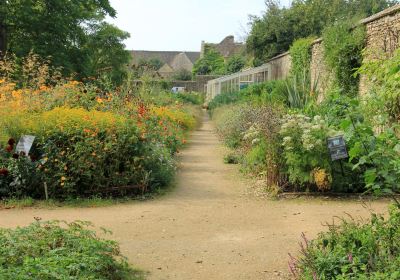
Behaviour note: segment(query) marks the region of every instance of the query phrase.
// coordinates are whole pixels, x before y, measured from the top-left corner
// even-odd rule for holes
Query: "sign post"
[[[16,153],[19,154],[23,153],[26,156],[28,156],[33,144],[34,140],[35,140],[35,136],[27,135],[22,135],[16,147]]]
[[[348,154],[344,137],[343,135],[339,135],[339,136],[332,137],[327,139],[328,150],[329,150],[332,162],[333,161],[339,161],[341,168],[342,176],[344,176],[344,171],[343,167],[342,160],[348,158]]]

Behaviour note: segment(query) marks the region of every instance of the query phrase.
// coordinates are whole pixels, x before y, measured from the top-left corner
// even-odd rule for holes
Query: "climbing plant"
[[[312,55],[312,44],[315,38],[301,38],[303,39],[296,40],[291,47],[289,51],[290,53],[292,66],[291,64],[291,75],[297,76],[304,75],[304,73],[309,74]]]
[[[362,51],[365,45],[365,38],[366,36],[365,27],[361,26],[354,28],[352,22],[343,22],[330,27],[326,28],[323,33],[324,58],[327,64],[331,69],[335,78],[335,84],[340,90],[343,93],[350,96],[355,96],[358,91],[359,77],[355,73],[362,63]]]

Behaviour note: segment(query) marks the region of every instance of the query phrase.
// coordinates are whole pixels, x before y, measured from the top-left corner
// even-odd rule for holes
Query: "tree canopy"
[[[207,45],[206,44],[204,52],[204,56],[198,60],[196,62],[193,69],[193,73],[196,75],[221,75],[225,74],[225,61],[222,55],[211,46]]]
[[[275,0],[266,0],[266,10],[261,17],[252,16],[250,19],[251,30],[247,39],[247,50],[258,60],[264,61],[288,50],[291,45],[296,39],[305,38],[312,36],[321,36],[322,32],[324,28],[333,24],[338,21],[366,17],[381,11],[397,3],[397,0],[294,0],[291,6],[287,8],[280,5],[279,1]]]
[[[105,22],[105,16],[116,17],[116,12],[111,6],[108,0],[0,0],[4,3],[0,6],[0,51],[6,51],[14,54],[18,57],[25,57],[30,51],[44,57],[50,57],[54,66],[61,66],[65,75],[76,73],[81,77],[96,75],[108,68],[112,72],[111,76],[115,79],[120,76],[123,66],[129,62],[129,55],[125,50],[123,40],[129,37],[129,34]]]

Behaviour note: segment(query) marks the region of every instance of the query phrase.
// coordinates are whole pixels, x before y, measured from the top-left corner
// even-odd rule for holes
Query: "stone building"
[[[173,76],[177,72],[183,69],[189,71],[191,73],[195,62],[200,58],[200,52],[186,52],[164,51],[137,51],[133,50],[135,51],[131,51],[132,59],[132,64],[136,66],[142,61],[147,61],[153,59],[159,59],[163,63],[162,67],[158,71],[159,75],[164,78],[169,78]]]
[[[207,43],[204,41],[202,41],[201,46],[201,51],[200,56],[201,58],[204,54],[205,48],[207,45],[212,47],[216,50],[226,59],[236,54],[240,54],[243,50],[244,52],[245,44],[239,42],[235,42],[235,40],[234,36],[230,35],[225,38],[219,43],[215,44],[216,43]]]
[[[187,71],[192,72],[195,63],[204,53],[204,49],[207,44],[213,47],[226,59],[236,54],[241,53],[244,49],[245,45],[242,43],[235,42],[234,36],[228,36],[217,44],[201,42],[201,52],[191,52],[169,51],[155,51],[135,50],[131,51],[132,61],[132,65],[138,66],[141,61],[148,61],[152,59],[159,59],[163,64],[157,72],[158,75],[163,78],[170,78],[174,76],[174,74],[182,70],[182,69]]]

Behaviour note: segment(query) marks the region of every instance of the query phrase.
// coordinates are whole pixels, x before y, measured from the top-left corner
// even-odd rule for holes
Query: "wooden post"
[[[46,201],[49,199],[48,194],[48,189],[47,184],[45,181],[44,183],[45,197]]]
[[[0,57],[4,56],[7,50],[7,36],[6,27],[5,25],[0,23]]]

